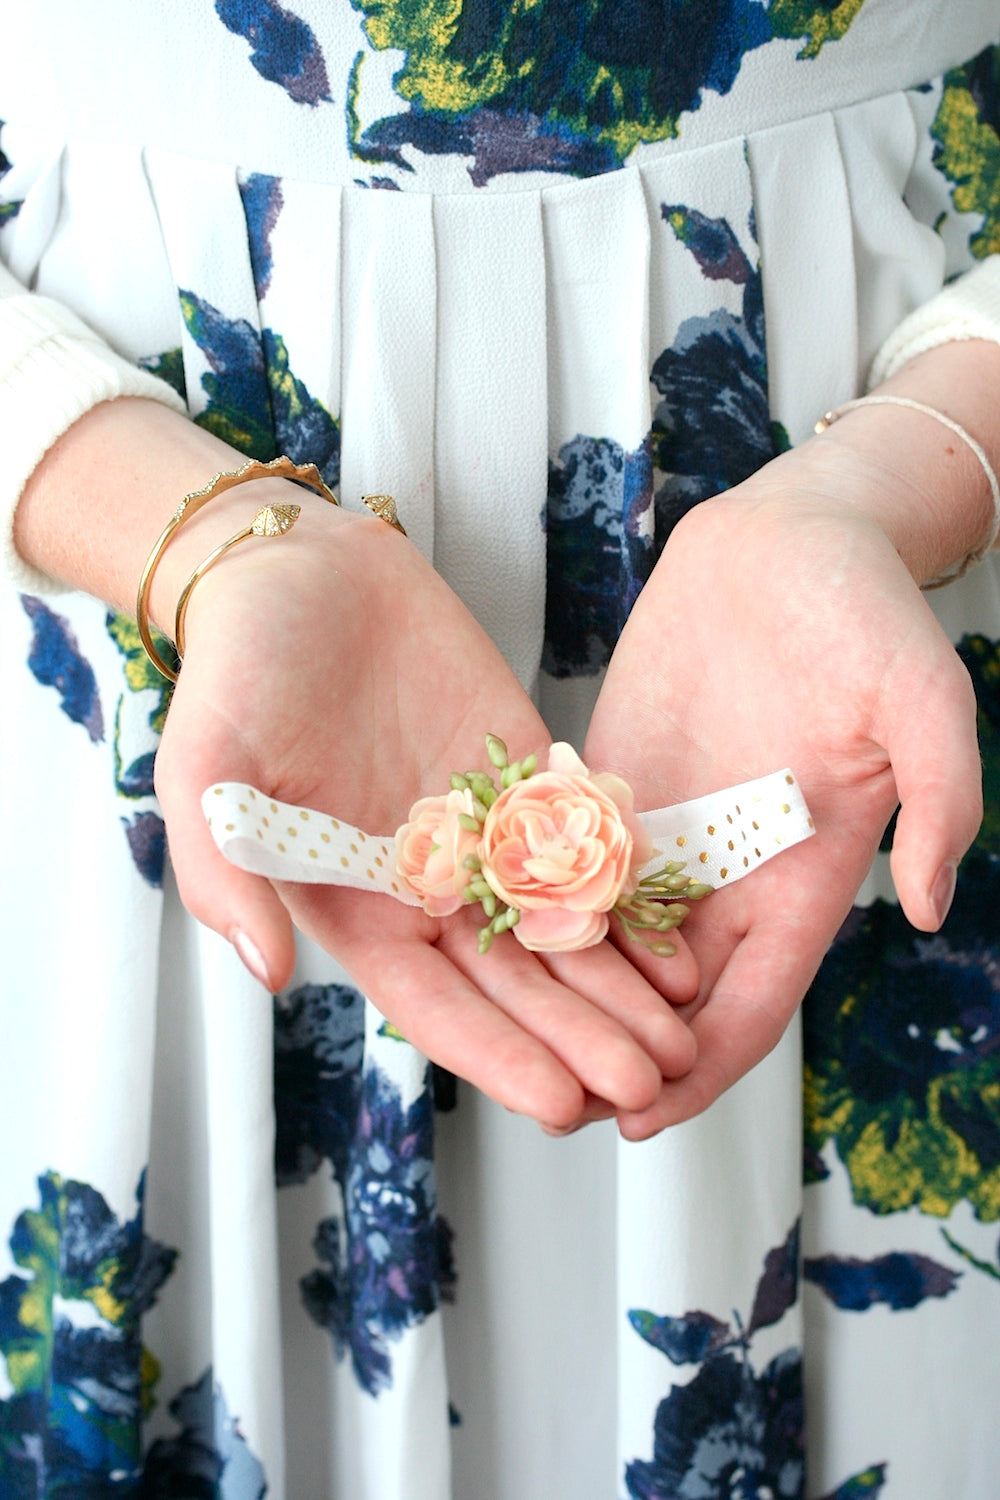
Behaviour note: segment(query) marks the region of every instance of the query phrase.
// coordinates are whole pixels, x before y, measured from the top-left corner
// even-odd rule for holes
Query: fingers
[[[609,935],[610,941],[624,957],[664,999],[672,1005],[686,1005],[695,999],[699,992],[700,978],[699,967],[683,931],[677,930],[665,935],[676,951],[672,956],[662,957],[653,952],[647,944],[630,937],[619,921],[613,919]]]
[[[544,1133],[554,1138],[561,1138],[575,1133],[587,1125],[615,1118],[615,1109],[604,1100],[587,1095],[582,1113],[576,1123],[568,1127],[558,1127],[550,1125],[543,1121],[539,1122]]]
[[[900,806],[893,843],[891,868],[900,903],[909,921],[922,931],[937,931],[947,914],[953,894],[958,863],[975,837],[982,818],[982,775],[976,731],[976,703],[971,681],[953,652],[937,674],[919,716],[911,716],[889,735],[889,747]]]
[[[578,1079],[584,1089],[620,1109],[642,1109],[655,1101],[665,1069],[672,1075],[688,1070],[693,1059],[693,1046],[686,1028],[645,981],[608,943],[573,954],[545,955],[545,960],[521,947],[512,937],[494,944],[486,955],[479,955],[471,922],[451,925],[438,944],[457,967],[503,1013],[538,1040]],[[544,1116],[547,1123],[558,1124],[550,1114]]]
[[[664,1082],[655,1105],[643,1112],[619,1114],[619,1127],[624,1138],[635,1141],[646,1139],[664,1129],[701,1113],[771,1051],[780,1039],[815,972],[823,953],[783,923],[756,929],[738,945],[706,1003],[690,1023],[698,1047],[696,1064],[684,1079]]]
[[[371,1001],[421,1053],[474,1085],[507,1109],[535,1118],[562,1132],[584,1123],[585,1090],[572,1071],[537,1034],[497,1005],[466,972],[476,954],[475,930],[469,922],[467,944],[435,945],[441,926],[412,908],[402,907],[390,899],[352,891],[331,892],[328,887],[288,887],[298,927],[338,958]],[[463,965],[452,962],[455,947],[463,948]]]
[[[384,898],[317,887],[287,888],[297,925],[335,955],[374,1002],[415,1046],[504,1105],[562,1132],[586,1121],[585,1094],[619,1109],[644,1109],[656,1100],[665,1066],[674,1077],[691,1065],[693,1045],[686,1027],[645,980],[609,944],[575,955],[560,955],[554,971],[507,934],[484,955],[478,953],[476,927],[468,911],[442,924]]]
[[[773,866],[759,871],[741,887],[710,897],[691,919],[689,938],[701,968],[704,990],[690,1025],[697,1047],[696,1063],[684,1078],[664,1081],[656,1102],[646,1111],[619,1114],[619,1127],[626,1140],[643,1140],[702,1111],[773,1050],[801,1001],[851,905],[871,854],[864,840],[851,850],[842,844],[825,852],[818,838],[784,854]]]
[[[664,1000],[663,991],[669,989],[678,1002],[695,998],[698,987],[697,965],[685,941],[677,941],[677,951],[672,957],[657,957],[640,943],[623,937],[621,949],[607,942],[582,951],[544,955],[544,966],[552,976],[619,1025],[655,1063],[662,1077],[679,1077],[689,1072],[694,1062],[696,1047],[689,1027]]]

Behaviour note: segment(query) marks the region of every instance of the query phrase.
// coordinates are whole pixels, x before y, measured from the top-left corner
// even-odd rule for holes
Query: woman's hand
[[[200,793],[215,780],[247,780],[280,800],[319,808],[375,833],[394,832],[417,797],[447,790],[450,771],[485,766],[485,732],[501,732],[516,757],[544,748],[549,738],[532,705],[488,638],[412,545],[381,522],[336,510],[306,496],[297,526],[279,541],[244,544],[204,576],[190,598],[184,661],[157,759],[156,776],[179,892],[194,915],[231,939],[271,988],[287,982],[294,961],[292,921],[337,958],[383,1013],[422,1051],[508,1106],[560,1131],[616,1111],[643,1110],[657,1098],[664,1077],[677,1078],[693,1063],[694,1038],[661,995],[610,942],[580,953],[535,955],[506,935],[480,957],[470,910],[437,921],[385,897],[328,886],[273,884],[230,866],[217,852],[200,811]],[[691,998],[696,984],[693,964],[682,943],[675,958],[658,960],[657,983],[679,1001]],[[233,491],[226,502],[251,514],[257,484]]]
[[[451,770],[484,765],[486,732],[501,733],[518,756],[549,742],[537,713],[492,644],[415,548],[378,520],[346,513],[279,479],[243,484],[209,503],[177,529],[153,578],[150,617],[170,634],[179,593],[191,570],[270,499],[301,501],[303,511],[293,530],[276,541],[246,542],[205,574],[191,596],[184,663],[157,763],[157,777],[179,889],[194,913],[236,944],[261,981],[276,989],[289,979],[293,962],[292,920],[337,957],[359,985],[414,1044],[512,1109],[530,1114],[555,1131],[653,1102],[664,1078],[681,1076],[693,1061],[694,1039],[661,995],[687,999],[697,987],[694,964],[681,939],[676,957],[659,961],[651,984],[609,942],[581,953],[539,958],[505,935],[481,958],[469,912],[438,922],[386,898],[335,888],[273,885],[230,866],[217,851],[201,814],[200,795],[213,781],[247,779],[283,800],[312,804],[375,832],[394,832],[418,796],[446,791]],[[17,508],[16,543],[26,561],[124,610],[133,609],[137,582],[152,543],[181,498],[220,471],[237,469],[244,457],[209,432],[155,402],[126,398],[95,407],[68,429],[37,467]],[[93,527],[94,496],[101,495],[103,526]]]
[[[699,1047],[695,1068],[681,1080],[668,1080],[651,1110],[619,1114],[623,1133],[638,1139],[701,1111],[775,1046],[853,901],[897,802],[901,802],[891,865],[903,910],[918,929],[936,930],[950,903],[957,863],[975,835],[982,811],[972,685],[877,514],[894,483],[901,516],[923,504],[885,460],[857,455],[833,427],[829,436],[778,459],[733,491],[700,505],[676,527],[620,638],[584,747],[589,765],[619,771],[635,788],[638,807],[656,806],[712,791],[788,764],[793,768],[815,819],[817,835],[694,909],[684,929],[701,971],[698,1001],[687,1013]],[[914,443],[940,436],[933,420],[905,413],[905,436]],[[877,411],[891,426],[899,411],[873,407],[861,413],[865,438]]]

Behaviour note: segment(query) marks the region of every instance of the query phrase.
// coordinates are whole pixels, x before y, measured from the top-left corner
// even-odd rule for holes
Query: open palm
[[[641,808],[705,793],[790,764],[815,816],[817,835],[695,910],[684,929],[701,971],[698,1001],[688,1012],[698,1044],[698,1062],[685,1078],[667,1082],[652,1110],[619,1116],[624,1133],[640,1138],[700,1111],[771,1049],[780,1037],[856,894],[896,803],[903,803],[895,833],[893,872],[901,902],[912,923],[928,931],[939,926],[944,891],[982,816],[974,701],[969,679],[895,550],[877,525],[816,486],[811,493],[792,454],[732,491],[696,508],[675,530],[619,641],[592,721],[585,752],[589,764],[617,770],[632,782]]]
[[[200,812],[200,793],[215,780],[247,780],[280,800],[317,807],[378,834],[395,830],[417,797],[446,790],[450,771],[483,766],[485,732],[502,733],[515,757],[545,747],[549,737],[529,699],[478,624],[409,543],[378,521],[314,506],[279,544],[243,549],[204,577],[191,600],[184,662],[157,761],[157,780],[180,894],[194,914],[225,935],[250,933],[275,988],[288,979],[293,962],[292,922],[336,957],[386,1016],[422,1051],[512,1108],[563,1129],[612,1110],[643,1110],[657,1097],[663,1078],[683,1074],[693,1062],[693,1037],[662,996],[688,1000],[695,987],[695,967],[683,947],[648,979],[609,942],[582,953],[535,955],[507,936],[480,957],[470,912],[439,920],[380,896],[324,886],[275,885],[229,866],[215,849]]]

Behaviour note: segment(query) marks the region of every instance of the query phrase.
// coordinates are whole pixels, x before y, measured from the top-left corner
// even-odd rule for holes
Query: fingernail
[[[272,989],[266,964],[261,952],[245,932],[235,927],[230,935],[230,940],[239,957],[252,976],[268,989]]]
[[[940,869],[935,879],[930,892],[930,902],[938,927],[943,923],[950,909],[955,892],[957,877],[957,863],[948,860]]]

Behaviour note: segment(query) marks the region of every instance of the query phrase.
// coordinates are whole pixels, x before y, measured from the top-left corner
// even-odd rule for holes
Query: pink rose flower
[[[451,790],[447,794],[420,799],[410,809],[410,820],[396,832],[397,871],[405,883],[420,899],[428,916],[439,917],[450,915],[466,904],[464,893],[473,875],[464,865],[464,860],[478,851],[479,833],[463,827],[459,821],[460,815],[473,816],[472,791]]]
[[[609,773],[590,773],[569,745],[557,742],[550,747],[548,768],[503,790],[490,808],[483,827],[480,853],[484,877],[500,898],[522,913],[513,933],[525,947],[538,951],[571,951],[599,943],[608,931],[608,913],[622,896],[630,896],[637,888],[639,871],[653,853],[651,841],[635,815],[632,791],[623,780]]]

